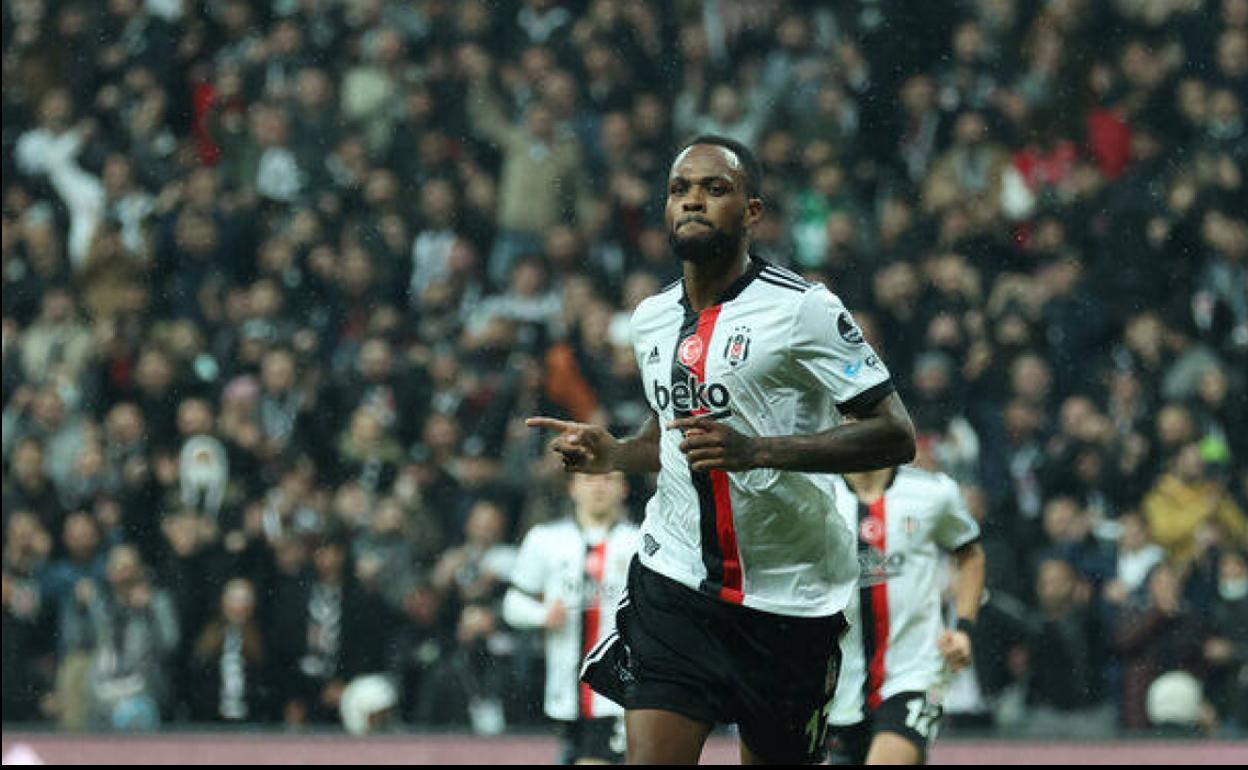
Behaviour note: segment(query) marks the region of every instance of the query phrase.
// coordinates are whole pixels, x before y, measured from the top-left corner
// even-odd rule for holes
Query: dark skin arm
[[[908,414],[897,393],[891,393],[851,421],[817,434],[779,437],[749,437],[718,421],[704,417],[681,418],[668,423],[668,428],[684,430],[685,439],[679,447],[695,471],[736,471],[764,468],[801,472],[838,473],[869,471],[910,462],[915,454],[915,433]]]

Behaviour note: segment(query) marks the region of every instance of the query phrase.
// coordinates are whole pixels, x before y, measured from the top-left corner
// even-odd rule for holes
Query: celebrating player
[[[620,763],[624,756],[623,709],[579,682],[578,675],[582,656],[614,630],[614,607],[623,591],[629,565],[637,546],[637,527],[625,520],[626,481],[621,473],[595,476],[577,474],[571,478],[570,492],[575,508],[574,517],[533,527],[523,540],[503,606],[503,618],[515,628],[546,628],[546,679],[544,709],[547,715],[561,724],[564,764]]]
[[[956,482],[944,474],[933,474],[910,466],[848,475],[837,481],[837,511],[856,532],[861,573],[858,595],[846,609],[851,628],[842,641],[843,667],[830,718],[833,764],[924,764],[928,746],[935,737],[941,715],[942,679],[971,663],[971,632],[978,612],[984,584],[984,557],[976,521],[970,516]],[[945,629],[941,614],[941,571],[944,552],[952,552],[956,566],[955,593],[958,618],[956,630]]]
[[[619,441],[600,426],[531,417],[529,426],[559,431],[553,445],[569,470],[589,473],[658,471],[657,491],[647,505],[640,549],[616,617],[617,630],[588,655],[581,678],[625,708],[630,764],[693,764],[715,723],[738,724],[743,763],[807,763],[823,758],[828,714],[839,668],[839,642],[857,575],[854,534],[834,511],[831,473],[872,470],[906,462],[914,455],[914,429],[885,369],[840,301],[829,290],[750,254],[750,233],[763,217],[759,165],[747,148],[731,139],[708,136],[695,139],[678,154],[668,176],[666,215],[670,244],[683,264],[683,278],[637,306],[630,323],[632,344],[653,414],[633,437]],[[859,418],[843,424],[837,412]]]

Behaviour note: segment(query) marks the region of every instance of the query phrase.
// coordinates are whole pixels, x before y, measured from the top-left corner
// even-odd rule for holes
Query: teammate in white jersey
[[[684,278],[638,306],[631,321],[632,343],[653,414],[632,438],[618,440],[601,427],[538,417],[528,424],[560,432],[553,444],[571,471],[659,472],[656,493],[647,506],[640,549],[617,618],[617,634],[587,656],[582,679],[626,708],[629,763],[695,764],[715,723],[738,724],[743,762],[813,762],[823,758],[827,715],[839,668],[839,638],[857,574],[854,534],[835,512],[831,473],[870,470],[907,462],[914,455],[914,430],[887,373],[842,304],[830,291],[749,254],[749,233],[763,216],[759,165],[747,148],[730,139],[700,136],[678,154],[669,173],[666,218],[671,246],[682,261]],[[841,424],[841,414],[856,415],[856,422]]]
[[[860,575],[859,590],[846,611],[851,628],[842,641],[842,672],[830,718],[832,758],[835,764],[922,764],[926,759],[928,746],[935,737],[942,711],[942,680],[971,663],[971,635],[984,587],[984,559],[978,524],[969,513],[956,482],[947,475],[906,467],[849,475],[837,480],[837,511],[857,534]],[[947,629],[942,618],[942,573],[947,567],[946,554],[952,555],[956,569],[954,588],[958,618],[956,629]]]
[[[637,549],[638,528],[626,520],[627,483],[622,473],[596,476],[574,475],[568,487],[575,509],[573,517],[535,526],[525,537],[511,575],[511,586],[503,601],[503,618],[513,627],[526,629],[545,628],[546,677],[544,707],[546,715],[560,723],[563,764],[619,763],[624,757],[623,709],[579,681],[580,661],[589,650],[614,631],[614,609],[624,589],[629,565]]]

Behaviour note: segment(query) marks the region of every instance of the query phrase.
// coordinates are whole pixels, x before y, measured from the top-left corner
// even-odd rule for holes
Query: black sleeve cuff
[[[843,414],[858,417],[869,415],[871,409],[895,390],[895,386],[890,379],[880,383],[862,392],[845,402],[837,405],[838,410]]]

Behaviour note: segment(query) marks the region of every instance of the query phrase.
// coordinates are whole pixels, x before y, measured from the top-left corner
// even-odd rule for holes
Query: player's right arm
[[[656,472],[660,469],[659,452],[660,429],[657,419],[652,415],[632,437],[617,439],[601,426],[561,420],[542,416],[529,418],[525,424],[531,428],[548,429],[558,433],[550,448],[562,456],[565,469],[571,472],[600,474],[613,472],[636,473]]]

